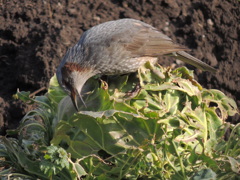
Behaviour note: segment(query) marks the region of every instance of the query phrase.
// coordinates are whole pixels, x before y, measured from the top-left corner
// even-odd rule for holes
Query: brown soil
[[[203,73],[198,70],[195,71],[196,77],[201,84],[205,87],[219,89],[236,100],[239,108],[240,102],[240,25],[240,4],[238,0],[215,0],[211,1],[185,0],[180,1],[174,0],[136,0],[136,2],[129,0],[124,1],[120,0],[96,0],[81,1],[73,0],[65,1],[49,0],[37,1],[27,0],[23,2],[15,0],[10,1],[4,0],[0,0],[0,7],[0,105],[0,124],[1,130],[0,134],[4,134],[6,129],[16,127],[19,121],[27,111],[31,108],[19,101],[13,100],[12,96],[18,89],[32,92],[42,87],[47,86],[50,78],[55,72],[56,68],[67,49],[78,41],[82,32],[97,24],[110,20],[129,17],[141,20],[154,26],[168,35],[175,41],[184,45],[192,49],[192,54],[207,63],[215,67],[219,70],[216,75],[206,72]],[[175,62],[164,57],[161,62],[165,66]],[[238,122],[240,117],[236,116],[228,120],[234,123]]]

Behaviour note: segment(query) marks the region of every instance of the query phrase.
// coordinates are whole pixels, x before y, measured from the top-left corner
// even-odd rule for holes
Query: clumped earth
[[[191,54],[218,69],[216,74],[200,71],[191,66],[188,67],[195,70],[195,76],[202,86],[206,88],[212,88],[221,90],[236,101],[239,108],[240,105],[240,23],[240,4],[238,0],[215,0],[211,1],[185,0],[180,1],[174,0],[138,0],[134,1],[130,0],[123,1],[113,0],[109,1],[101,0],[75,1],[77,0],[62,1],[52,0],[34,1],[30,0],[22,1],[13,0],[13,1],[1,0],[0,5],[0,98],[0,134],[4,135],[7,129],[15,128],[25,113],[34,107],[13,99],[12,95],[16,93],[17,89],[21,91],[29,91],[34,92],[44,87],[48,87],[49,80],[55,72],[57,66],[61,60],[68,48],[74,45],[79,39],[83,31],[88,29],[93,26],[106,21],[122,18],[133,18],[141,20],[152,25],[171,37],[174,41],[184,45],[192,50]],[[159,62],[165,66],[179,66],[179,62],[169,58],[161,57]],[[239,121],[239,116],[237,115],[228,119],[229,122],[235,123]],[[44,90],[39,93],[46,93]]]

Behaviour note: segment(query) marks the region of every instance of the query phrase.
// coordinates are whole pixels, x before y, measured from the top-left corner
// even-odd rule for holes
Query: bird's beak
[[[70,94],[71,98],[71,99],[75,108],[77,111],[78,113],[79,109],[78,106],[77,97],[78,91],[77,93],[76,89],[73,89],[71,92],[71,96]]]
[[[79,109],[78,104],[78,100],[77,100],[79,97],[85,107],[87,107],[85,103],[82,98],[82,96],[78,93],[76,89],[73,89],[71,92],[71,98],[74,106],[78,113]]]

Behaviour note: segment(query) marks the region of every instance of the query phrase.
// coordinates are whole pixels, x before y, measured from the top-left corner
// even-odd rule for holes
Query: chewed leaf
[[[236,102],[232,99],[226,96],[225,95],[224,93],[218,90],[214,89],[206,90],[205,88],[202,93],[203,100],[207,102],[209,105],[212,102],[217,104],[217,106],[221,112],[223,119],[225,119],[229,116],[233,116],[234,114],[239,113]]]
[[[63,102],[61,106],[62,117],[55,129],[55,135],[52,142],[55,146],[64,142],[69,151],[74,158],[82,158],[86,156],[98,156],[103,151],[108,161],[116,165],[116,167],[108,166],[104,163],[96,161],[92,162],[95,167],[100,167],[95,173],[103,175],[106,177],[106,173],[117,172],[119,168],[130,167],[132,164],[135,168],[141,164],[145,167],[156,167],[155,175],[160,173],[162,176],[165,166],[181,174],[177,169],[182,169],[179,164],[168,165],[174,162],[178,162],[180,157],[189,157],[190,162],[195,163],[200,160],[216,168],[216,162],[203,153],[205,152],[212,156],[212,151],[218,141],[218,130],[224,121],[217,114],[214,107],[209,107],[209,102],[214,101],[220,104],[221,111],[226,111],[227,107],[227,101],[221,93],[203,90],[201,86],[193,79],[193,73],[185,68],[179,68],[173,71],[148,63],[138,70],[139,78],[126,76],[115,77],[109,78],[108,82],[101,81],[100,89],[97,85],[88,95],[85,103],[91,105],[87,110],[83,109],[79,112],[71,116],[71,113],[64,111],[64,104],[67,108],[68,103]],[[164,177],[170,179],[177,175],[173,173]],[[214,177],[214,171],[207,170],[206,172]],[[140,168],[138,172],[148,172]],[[120,178],[127,177],[118,175],[115,176]],[[237,108],[234,105],[232,113]],[[201,178],[205,174],[201,171]],[[83,167],[87,174],[88,172],[85,167]],[[140,81],[140,88],[137,87]],[[197,167],[202,167],[197,163]],[[151,162],[151,166],[147,165]]]
[[[34,174],[34,178],[46,179],[45,176],[54,179],[79,179],[83,177],[87,179],[192,179],[216,179],[216,174],[223,175],[220,171],[224,170],[224,176],[228,177],[237,175],[239,148],[239,125],[232,125],[228,127],[224,122],[227,117],[238,112],[236,103],[218,90],[204,90],[193,77],[193,72],[184,67],[178,68],[173,71],[169,68],[164,68],[159,65],[154,65],[148,62],[136,74],[113,76],[104,76],[100,78],[90,78],[86,83],[81,94],[87,107],[79,100],[79,112],[74,108],[71,98],[60,88],[55,75],[50,82],[50,87],[46,95],[29,98],[29,94],[25,92],[18,94],[21,98],[38,104],[38,108],[29,112],[21,121],[21,125],[16,132],[20,134],[19,141],[13,146],[7,140],[4,145],[9,148],[14,163],[21,163],[17,170],[21,170],[27,168]],[[36,172],[33,167],[26,166],[24,162],[28,160],[28,156],[33,160],[29,162],[37,167]],[[5,148],[0,147],[0,153],[4,158],[8,158]],[[228,140],[224,139],[224,134],[230,130],[230,136]],[[39,154],[37,150],[39,146],[45,147]],[[27,156],[18,152],[27,151]]]
[[[232,99],[225,96],[226,97],[222,98],[222,105],[227,111],[229,116],[233,116],[237,113],[239,113],[236,102]]]
[[[185,92],[190,96],[196,96],[200,97],[200,91],[198,87],[194,85],[193,85],[191,81],[184,79],[178,78],[174,80],[174,84],[175,82],[180,88],[180,90]]]

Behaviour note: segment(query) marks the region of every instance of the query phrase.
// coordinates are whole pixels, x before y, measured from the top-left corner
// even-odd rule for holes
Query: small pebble
[[[207,19],[207,23],[208,25],[213,26],[214,24],[212,20],[211,19]]]
[[[93,19],[97,21],[100,21],[102,19],[98,16],[94,16]]]

